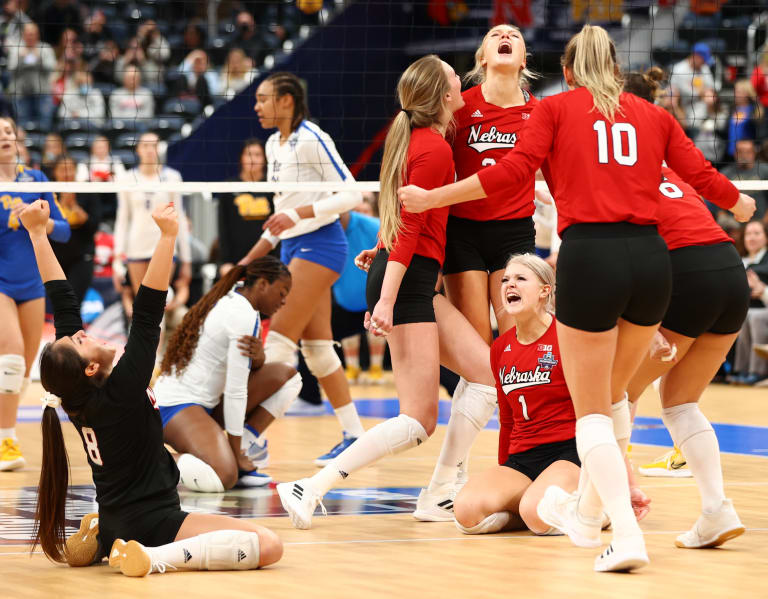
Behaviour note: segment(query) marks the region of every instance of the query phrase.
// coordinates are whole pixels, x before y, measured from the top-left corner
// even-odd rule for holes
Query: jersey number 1
[[[637,161],[637,137],[635,127],[628,123],[615,123],[611,125],[611,132],[614,160],[619,164],[625,166],[633,166]],[[597,132],[598,142],[598,162],[602,164],[608,164],[609,160],[608,153],[608,140],[607,125],[605,121],[599,120],[593,124],[593,129]],[[624,142],[626,138],[626,148]]]
[[[528,421],[530,418],[528,413],[527,406],[524,395],[519,395],[518,400],[521,405],[524,419]]]
[[[95,433],[93,429],[88,427],[83,427],[81,429],[85,443],[87,453],[93,463],[98,465],[103,466],[103,462],[101,458]]]

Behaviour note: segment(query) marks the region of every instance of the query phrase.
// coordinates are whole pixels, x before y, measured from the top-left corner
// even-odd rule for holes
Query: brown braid
[[[290,272],[285,265],[276,258],[268,255],[253,261],[246,266],[239,265],[234,267],[225,275],[190,309],[184,317],[181,324],[169,340],[166,352],[161,365],[161,374],[170,374],[175,368],[175,376],[180,375],[188,365],[196,348],[206,316],[219,300],[229,292],[238,280],[244,280],[244,287],[249,288],[259,279],[264,279],[270,284],[283,277],[291,277]]]
[[[309,113],[306,93],[301,81],[296,75],[286,72],[277,72],[268,76],[265,80],[272,82],[275,95],[278,98],[287,95],[293,96],[294,104],[291,126],[291,131],[297,130],[302,121],[309,118]]]

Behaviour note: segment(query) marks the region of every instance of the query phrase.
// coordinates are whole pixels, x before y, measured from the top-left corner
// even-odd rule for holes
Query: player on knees
[[[83,333],[79,305],[46,237],[49,203],[36,200],[21,213],[20,219],[30,235],[40,274],[53,305],[56,341],[45,346],[40,357],[41,382],[46,391],[42,421],[43,452],[35,520],[35,546],[39,543],[49,560],[85,566],[105,556],[126,575],[138,576],[175,569],[250,569],[275,563],[282,556],[282,541],[269,529],[233,518],[201,514],[188,514],[180,509],[178,491],[179,470],[163,443],[161,418],[148,385],[154,365],[178,228],[178,216],[172,204],[157,206],[152,216],[162,232],[134,302],[133,321],[123,357],[113,366],[116,349]],[[56,408],[60,406],[65,411],[81,437],[95,485],[99,512],[82,519],[80,531],[65,541],[65,509],[68,480],[68,457]]]
[[[629,401],[636,402],[649,383],[661,377],[662,418],[676,446],[683,451],[697,484],[701,498],[702,514],[691,530],[677,537],[677,547],[696,548],[717,546],[743,533],[745,529],[732,505],[725,495],[718,440],[711,425],[697,405],[701,395],[726,357],[740,330],[749,306],[749,290],[745,270],[732,240],[715,221],[698,194],[667,167],[662,168],[664,179],[660,185],[659,232],[669,248],[673,275],[673,294],[653,347],[655,359],[648,355],[628,385]],[[623,89],[652,102],[658,85],[656,81],[641,73],[630,73]]]
[[[508,262],[501,281],[501,304],[517,325],[497,338],[491,348],[491,365],[495,378],[500,418],[499,465],[477,476],[472,476],[456,498],[454,508],[457,528],[467,534],[493,533],[506,528],[527,528],[536,534],[563,534],[541,520],[536,509],[547,487],[552,484],[573,492],[578,485],[580,463],[575,440],[575,418],[572,401],[565,382],[558,343],[554,315],[554,270],[541,259],[531,253],[512,256]]]
[[[373,427],[312,478],[278,485],[277,489],[283,505],[297,528],[310,528],[313,513],[324,494],[354,472],[387,455],[394,455],[425,442],[435,429],[438,409],[439,367],[445,349],[451,367],[461,367],[459,356],[477,354],[481,372],[468,374],[468,379],[491,385],[492,379],[487,360],[488,346],[455,309],[451,313],[465,324],[445,339],[438,334],[440,305],[432,303],[440,265],[444,259],[446,209],[414,215],[400,209],[395,190],[403,181],[418,182],[428,188],[451,182],[454,176],[451,148],[443,138],[455,111],[463,105],[459,80],[452,68],[433,54],[416,61],[406,69],[397,86],[401,108],[386,138],[381,177],[380,213],[381,227],[378,252],[369,250],[360,254],[356,260],[359,266],[368,271],[367,294],[370,314],[366,314],[366,327],[377,335],[386,336],[391,351],[394,379],[402,413]],[[468,335],[464,340],[458,335],[465,331]]]
[[[694,185],[697,191],[744,221],[755,211],[754,199],[742,194],[707,162],[673,118],[662,109],[623,91],[614,43],[603,28],[587,25],[568,42],[562,61],[564,77],[571,91],[545,98],[533,112],[521,142],[498,163],[448,187],[426,190],[409,185],[398,191],[406,209],[417,212],[480,198],[504,188],[513,188],[527,181],[548,158],[543,172],[558,206],[558,231],[563,238],[557,265],[557,328],[565,375],[577,418],[576,439],[582,465],[578,495],[571,495],[552,485],[536,509],[544,521],[567,532],[575,543],[598,548],[604,505],[613,525],[613,542],[594,562],[595,571],[618,571],[636,569],[649,563],[643,537],[633,511],[623,456],[632,429],[625,390],[649,348],[670,300],[672,272],[666,245],[657,232],[658,188],[663,160]]]
[[[169,342],[154,389],[163,423],[165,441],[179,453],[178,464],[182,482],[188,489],[204,492],[220,492],[235,486],[264,486],[271,482],[271,477],[257,470],[267,464],[267,445],[261,436],[272,421],[281,416],[296,397],[301,387],[301,378],[294,368],[281,362],[265,363],[263,350],[254,360],[240,351],[241,337],[251,335],[260,344],[261,315],[269,319],[283,305],[291,287],[291,275],[286,266],[273,256],[264,256],[245,266],[235,266],[198,302],[189,310]],[[222,423],[227,436],[222,435]]]

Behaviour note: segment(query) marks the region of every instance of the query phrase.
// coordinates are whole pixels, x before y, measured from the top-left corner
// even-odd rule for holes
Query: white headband
[[[44,396],[40,400],[44,408],[49,407],[56,409],[61,405],[61,399],[57,396],[47,391]]]

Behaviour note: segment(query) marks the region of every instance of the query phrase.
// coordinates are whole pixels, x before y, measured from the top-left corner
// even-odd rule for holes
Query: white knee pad
[[[25,361],[23,355],[13,354],[0,355],[0,393],[7,394],[17,394],[21,391],[23,383],[25,370]]]
[[[334,340],[302,340],[301,345],[301,350],[308,368],[313,375],[319,379],[327,376],[334,372],[342,366],[341,362],[334,348]]]
[[[504,511],[491,514],[476,525],[472,527],[465,527],[454,519],[454,522],[459,531],[468,535],[493,533],[501,530],[509,523],[510,517],[510,512]]]
[[[591,451],[599,446],[606,445],[618,446],[614,432],[612,418],[601,414],[590,414],[580,418],[576,421],[576,433],[577,451],[583,466],[584,465]]]
[[[698,403],[691,402],[668,408],[662,409],[662,419],[677,447],[681,448],[684,443],[697,434],[714,431],[709,421],[700,410]]]
[[[615,437],[619,441],[631,438],[632,426],[629,403],[625,394],[624,398],[620,401],[612,405],[612,417]]]
[[[302,386],[302,379],[300,374],[296,373],[293,377],[288,380],[281,388],[259,405],[272,415],[275,419],[282,417],[288,408],[299,394]]]
[[[227,570],[245,570],[258,568],[259,560],[259,538],[256,532],[233,530],[221,530],[203,534],[199,537],[202,544],[203,555],[201,565],[204,570],[216,571]]]
[[[298,348],[297,344],[290,339],[283,335],[274,331],[270,330],[267,335],[264,347],[265,353],[265,363],[278,362],[287,364],[293,366],[296,364],[296,352]]]
[[[497,393],[495,387],[488,386],[478,383],[464,382],[466,384],[457,386],[452,403],[452,411],[456,411],[464,415],[478,431],[484,428],[492,416],[497,406]]]
[[[401,414],[396,417],[379,424],[375,428],[379,428],[380,439],[384,442],[388,454],[393,455],[417,446],[424,442],[429,438],[423,426],[418,421],[411,417],[404,414]]]
[[[177,462],[177,466],[180,472],[180,482],[190,490],[198,492],[214,493],[219,492],[224,492],[224,486],[213,468],[202,460],[190,454],[181,454]]]

